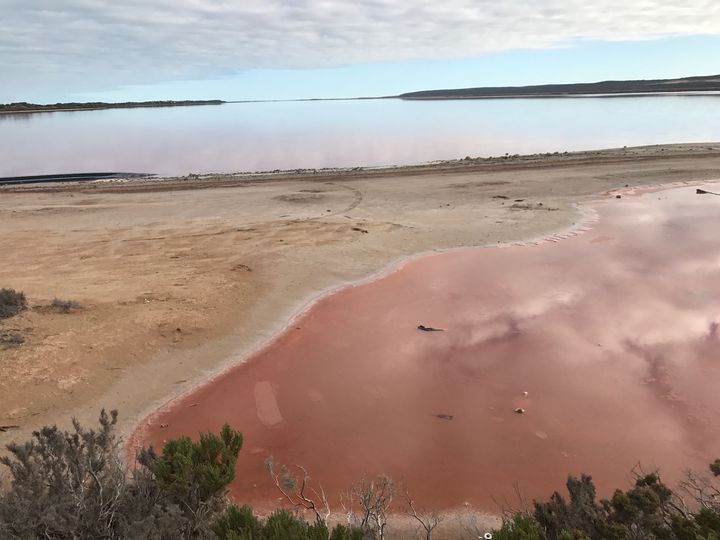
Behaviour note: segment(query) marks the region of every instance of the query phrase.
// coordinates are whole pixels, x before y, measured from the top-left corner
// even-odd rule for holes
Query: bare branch
[[[387,525],[387,513],[394,497],[395,491],[395,486],[393,481],[389,476],[381,475],[370,481],[363,480],[353,486],[353,492],[363,510],[363,514],[360,525],[366,532],[381,540],[385,539],[385,529]]]
[[[425,532],[425,540],[431,540],[433,531],[441,521],[441,516],[435,512],[428,514],[421,514],[416,510],[414,502],[406,487],[404,493],[404,495],[409,508],[408,514],[420,523]]]
[[[265,462],[265,466],[269,473],[272,481],[276,487],[280,492],[293,507],[313,512],[315,516],[316,521],[326,523],[331,514],[331,509],[324,491],[320,485],[320,492],[313,488],[309,487],[310,477],[306,469],[300,465],[295,465],[302,473],[302,479],[298,486],[297,478],[284,466],[282,465],[279,473],[275,471],[274,464],[272,457],[268,457]],[[308,489],[315,498],[312,498],[305,493]]]

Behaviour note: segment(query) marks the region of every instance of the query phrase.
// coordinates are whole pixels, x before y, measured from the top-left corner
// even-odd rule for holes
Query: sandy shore
[[[0,443],[26,438],[31,430],[48,423],[67,424],[71,414],[89,425],[102,407],[119,409],[124,434],[147,412],[261,346],[285,325],[291,316],[323,291],[363,278],[402,257],[429,250],[520,240],[565,228],[578,219],[575,204],[617,187],[717,178],[720,172],[720,144],[696,144],[485,160],[466,160],[420,167],[309,173],[99,182],[90,184],[13,187],[0,190],[0,220],[3,263],[0,267],[0,286],[24,290],[33,309],[0,323],[0,329],[22,333],[25,344],[0,350],[0,424],[21,426],[0,434]],[[67,315],[44,309],[54,297],[76,300],[84,308]],[[512,205],[519,197],[534,204],[525,208]]]

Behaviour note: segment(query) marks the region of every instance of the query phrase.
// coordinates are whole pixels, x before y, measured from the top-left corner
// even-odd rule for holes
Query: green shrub
[[[254,516],[251,508],[247,505],[240,507],[232,504],[215,522],[212,527],[213,532],[222,540],[259,540],[263,538],[263,527],[258,518]]]
[[[224,540],[362,540],[366,537],[360,528],[338,524],[329,532],[327,525],[321,521],[309,523],[286,509],[279,509],[274,511],[263,524],[253,515],[252,510],[249,506],[238,507],[234,505],[226,510],[214,523],[212,530],[219,539]]]
[[[195,443],[188,437],[182,437],[166,442],[160,457],[151,449],[142,451],[138,460],[153,473],[161,489],[175,502],[188,511],[188,515],[197,515],[199,511],[208,512],[210,504],[223,494],[224,488],[235,478],[235,466],[238,454],[242,446],[243,438],[241,433],[233,430],[226,423],[218,436],[211,433],[201,434],[199,442]]]
[[[14,289],[4,288],[0,290],[0,319],[9,318],[16,315],[27,308],[27,302],[24,293],[16,291]]]
[[[547,502],[535,502],[532,515],[516,514],[511,521],[506,521],[493,537],[505,540],[623,540],[628,539],[657,540],[720,540],[720,488],[702,479],[689,475],[686,484],[691,487],[688,491],[699,509],[695,514],[687,509],[678,496],[662,482],[657,474],[644,474],[638,476],[633,487],[626,491],[616,490],[610,500],[595,501],[595,488],[590,477],[585,475],[579,479],[571,476],[567,483],[569,500],[556,491]],[[714,475],[718,463],[717,459],[710,467]]]
[[[285,509],[280,509],[273,512],[268,518],[264,528],[264,534],[263,538],[267,540],[282,540],[293,539],[304,540],[308,538],[308,524]]]
[[[186,438],[167,442],[168,456],[157,457],[152,449],[141,450],[142,461],[129,477],[123,460],[120,445],[114,433],[118,413],[101,411],[99,430],[87,430],[74,420],[72,431],[62,431],[55,426],[36,431],[29,442],[7,445],[9,454],[0,460],[9,469],[10,485],[4,490],[0,489],[0,538],[39,538],[56,540],[95,538],[111,539],[144,538],[163,540],[217,538],[210,527],[218,510],[224,506],[224,489],[235,474],[227,470],[233,468],[242,442],[242,436],[226,426],[219,435],[205,434],[197,445]],[[189,467],[179,466],[187,462]]]
[[[333,529],[330,536],[330,540],[362,540],[365,538],[365,534],[361,528],[347,525],[337,524]]]

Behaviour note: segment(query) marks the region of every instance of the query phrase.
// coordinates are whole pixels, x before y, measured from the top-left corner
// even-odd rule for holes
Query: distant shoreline
[[[720,94],[720,75],[689,77],[673,79],[606,81],[590,83],[552,84],[525,86],[485,87],[428,90],[400,94],[398,98],[406,100],[452,99],[542,98],[581,97],[637,97],[667,95],[713,95]]]
[[[301,102],[353,101],[397,99],[409,101],[490,99],[577,98],[653,97],[668,96],[708,97],[715,96],[720,97],[720,75],[711,75],[670,79],[610,81],[586,83],[552,84],[524,86],[490,87],[427,90],[403,93],[396,95],[320,98],[225,100],[174,100],[113,103],[100,102],[78,103],[60,103],[43,105],[24,102],[0,104],[0,114],[15,114],[44,112],[166,107],[256,103]]]
[[[46,105],[22,102],[7,104],[0,104],[0,114],[15,114],[48,112],[77,111],[116,109],[143,108],[177,107],[186,106],[221,105],[227,102],[220,100],[190,100],[176,101],[168,100],[166,101],[126,102],[118,103],[97,102],[81,103],[59,103]]]
[[[455,95],[451,94],[416,97],[405,97],[401,95],[396,98],[408,101],[430,101],[453,100],[490,100],[513,99],[571,99],[594,98],[606,99],[607,98],[631,98],[654,97],[710,97],[715,96],[720,97],[720,90],[716,91],[671,91],[637,92],[593,93],[557,93],[511,94],[467,95]]]

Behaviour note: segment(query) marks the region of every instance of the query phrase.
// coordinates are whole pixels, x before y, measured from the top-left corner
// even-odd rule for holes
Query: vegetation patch
[[[69,432],[47,426],[33,433],[32,440],[22,444],[14,443],[7,445],[8,455],[0,458],[0,463],[9,469],[10,486],[0,486],[0,538],[87,539],[114,539],[137,538],[163,539],[284,540],[360,540],[365,538],[359,528],[340,525],[330,530],[325,522],[308,523],[293,512],[278,509],[265,520],[255,517],[249,507],[231,506],[226,498],[227,485],[235,478],[235,463],[243,442],[242,434],[225,425],[219,434],[205,433],[194,443],[188,436],[168,441],[159,455],[151,448],[143,448],[137,455],[137,467],[129,473],[124,465],[121,443],[114,433],[118,413],[102,410],[97,429],[85,429],[75,419]]]
[[[89,539],[153,538],[159,539],[284,540],[382,540],[388,537],[388,520],[398,486],[387,476],[361,480],[342,496],[349,523],[329,527],[329,503],[321,486],[314,487],[306,470],[298,465],[297,473],[268,459],[266,467],[274,484],[292,509],[277,509],[264,519],[257,517],[249,506],[236,506],[226,499],[227,487],[235,477],[235,464],[243,442],[242,434],[225,425],[218,434],[204,433],[196,443],[187,436],[165,442],[161,455],[146,447],[137,454],[137,466],[129,473],[125,466],[120,441],[114,433],[118,413],[101,411],[97,430],[84,429],[75,419],[70,432],[47,426],[33,433],[32,441],[10,444],[0,463],[8,468],[10,485],[0,486],[0,538]],[[677,493],[664,485],[656,473],[637,473],[634,486],[626,491],[618,489],[609,500],[597,500],[595,487],[590,476],[570,477],[567,484],[568,497],[557,492],[546,501],[523,502],[522,509],[506,512],[501,529],[491,532],[475,530],[476,537],[506,540],[720,540],[720,459],[710,464],[710,476],[689,473]],[[407,490],[404,495],[408,515],[418,524],[417,537],[431,540],[441,518],[438,514],[419,511]],[[302,517],[306,512],[315,517],[310,523]],[[18,426],[0,426],[2,431]]]
[[[720,459],[710,465],[711,477],[690,472],[676,493],[663,483],[657,473],[636,472],[634,486],[626,491],[617,489],[609,500],[597,500],[595,487],[590,476],[569,477],[566,485],[569,498],[556,491],[548,501],[535,501],[531,504],[524,504],[524,510],[506,513],[502,528],[493,535],[493,539],[508,540],[520,539],[533,540],[619,540],[625,539],[710,540],[720,540],[720,486],[717,479],[720,474]]]
[[[12,331],[8,331],[0,330],[0,347],[5,348],[15,346],[19,346],[25,342],[24,337],[20,333]]]
[[[0,291],[0,319],[11,318],[27,308],[27,302],[24,293],[10,288],[2,288]]]
[[[73,300],[66,300],[55,298],[50,304],[50,309],[59,313],[69,313],[76,310],[81,309],[81,304]]]

